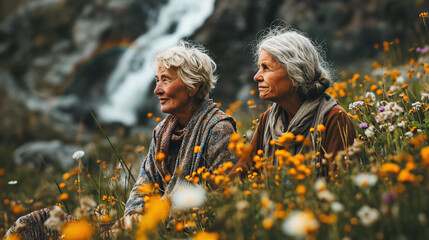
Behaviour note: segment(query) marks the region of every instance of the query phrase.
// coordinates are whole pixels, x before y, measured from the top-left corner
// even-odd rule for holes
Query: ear
[[[189,92],[189,96],[191,97],[195,96],[195,95],[198,91],[200,86],[200,82],[197,82],[195,85],[195,86],[194,90],[193,90]]]

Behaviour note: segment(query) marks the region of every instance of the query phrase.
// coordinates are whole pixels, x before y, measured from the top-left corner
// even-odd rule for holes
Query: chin
[[[269,100],[271,100],[265,95],[259,95],[259,98],[262,100],[266,100],[264,101]]]
[[[167,108],[163,107],[165,108],[161,107],[161,112],[168,114],[170,114],[171,110],[172,109]]]

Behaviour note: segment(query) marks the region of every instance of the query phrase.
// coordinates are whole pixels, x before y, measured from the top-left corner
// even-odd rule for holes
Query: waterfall
[[[101,105],[97,110],[99,120],[105,122],[120,122],[126,125],[134,125],[137,121],[137,110],[146,98],[155,75],[155,69],[154,58],[157,53],[177,44],[182,39],[192,34],[200,27],[213,11],[215,0],[169,0],[167,4],[161,9],[156,22],[149,31],[136,39],[131,46],[121,57],[118,64],[109,78],[106,87],[106,91],[107,101]]]

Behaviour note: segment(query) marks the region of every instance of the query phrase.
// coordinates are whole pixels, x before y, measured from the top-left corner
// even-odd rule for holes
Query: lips
[[[258,90],[261,91],[268,89],[266,88],[268,87],[258,86]]]
[[[161,104],[163,104],[167,102],[169,100],[167,99],[161,98],[163,99],[159,99]]]

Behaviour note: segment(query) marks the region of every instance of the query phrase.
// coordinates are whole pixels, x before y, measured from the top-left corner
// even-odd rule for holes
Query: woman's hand
[[[124,229],[129,230],[130,230],[134,227],[132,226],[138,225],[142,216],[141,214],[137,213],[134,214],[125,216],[126,217],[120,218],[123,219],[123,223]]]
[[[118,238],[121,233],[123,229],[128,230],[132,230],[133,226],[134,226],[138,225],[142,216],[142,214],[136,213],[134,214],[125,216],[120,219],[112,226],[108,232],[109,237],[114,238],[114,239]]]

